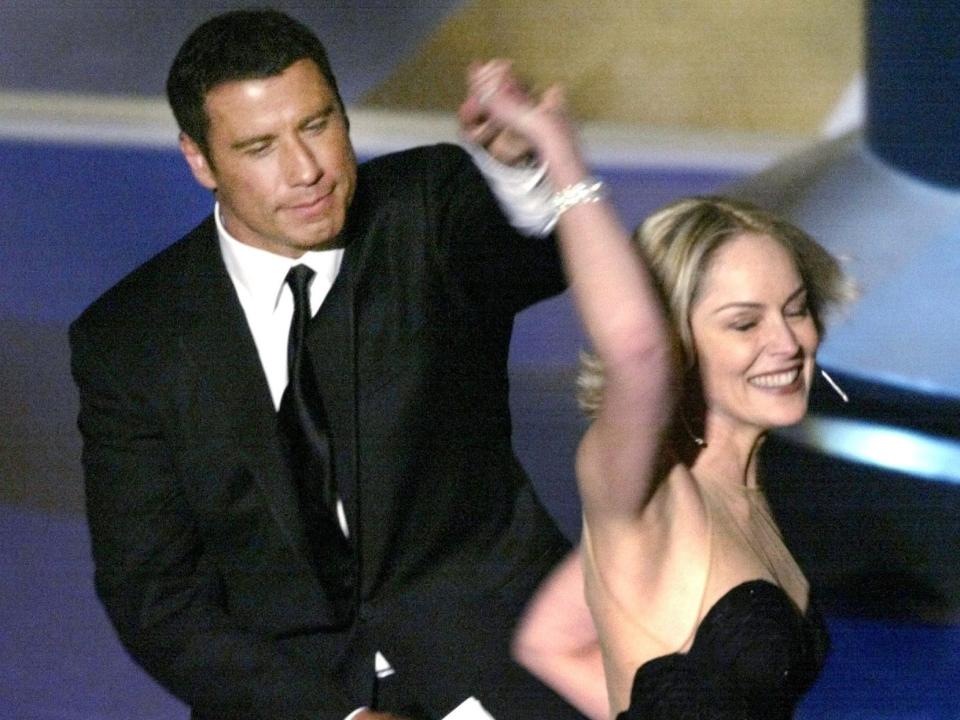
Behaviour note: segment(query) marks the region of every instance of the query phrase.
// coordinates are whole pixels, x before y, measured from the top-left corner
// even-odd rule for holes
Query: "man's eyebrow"
[[[331,101],[330,103],[303,119],[299,125],[300,127],[304,127],[318,120],[324,120],[330,117],[336,111],[336,107],[335,103]]]
[[[332,101],[330,103],[312,113],[303,119],[297,126],[302,128],[318,120],[325,120],[335,113],[337,109],[336,103]],[[235,150],[243,150],[251,146],[263,143],[268,143],[277,137],[274,134],[266,133],[261,135],[241,139],[232,143],[230,147]]]
[[[231,144],[231,149],[242,150],[250,146],[269,142],[273,140],[275,136],[271,134],[264,134],[239,140]]]

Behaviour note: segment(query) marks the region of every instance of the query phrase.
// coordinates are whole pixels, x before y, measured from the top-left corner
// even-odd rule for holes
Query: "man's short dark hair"
[[[209,159],[207,132],[210,120],[205,109],[206,94],[215,87],[226,82],[276,76],[298,60],[311,59],[334,93],[345,116],[345,109],[323,44],[310,29],[282,12],[266,9],[232,11],[213,17],[195,29],[181,47],[174,60],[167,78],[167,97],[180,129],[195,142]]]

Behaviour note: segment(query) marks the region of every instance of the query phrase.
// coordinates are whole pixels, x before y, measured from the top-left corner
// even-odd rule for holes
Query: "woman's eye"
[[[742,321],[736,322],[731,325],[732,329],[739,332],[744,332],[748,331],[756,326],[756,321],[749,320],[751,321]]]

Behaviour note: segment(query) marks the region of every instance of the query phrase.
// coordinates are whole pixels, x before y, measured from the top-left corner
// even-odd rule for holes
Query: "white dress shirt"
[[[219,202],[214,211],[220,247],[226,268],[235,288],[249,327],[254,339],[275,407],[279,409],[282,396],[288,380],[287,353],[288,337],[294,309],[293,295],[285,280],[290,268],[299,264],[308,265],[316,274],[309,287],[311,316],[316,314],[336,279],[343,257],[343,248],[313,251],[308,251],[298,258],[285,257],[238,241],[226,229],[221,220]]]

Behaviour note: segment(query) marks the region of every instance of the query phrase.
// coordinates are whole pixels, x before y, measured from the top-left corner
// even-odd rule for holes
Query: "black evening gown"
[[[782,589],[765,580],[752,580],[736,586],[720,598],[703,618],[688,652],[666,655],[647,662],[637,670],[633,683],[630,707],[618,716],[617,720],[787,720],[792,717],[795,707],[819,674],[829,648],[829,639],[823,619],[811,602],[806,614],[801,614]]]

